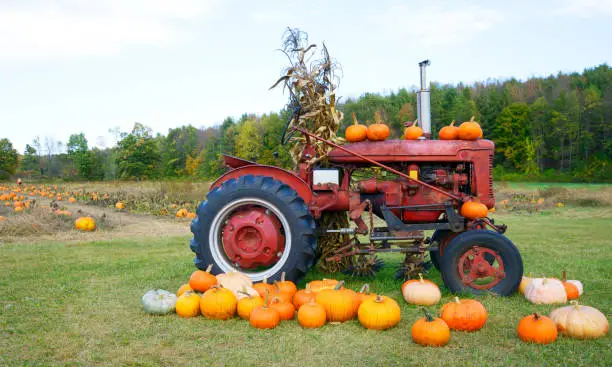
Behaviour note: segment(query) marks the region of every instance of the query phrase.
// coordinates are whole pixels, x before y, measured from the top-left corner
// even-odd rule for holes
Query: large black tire
[[[443,281],[448,289],[453,293],[462,292],[470,292],[474,294],[494,293],[503,296],[508,296],[514,293],[517,289],[521,281],[523,274],[523,264],[521,256],[515,245],[506,237],[493,231],[485,230],[472,230],[463,233],[452,239],[444,250],[444,254],[440,259],[440,269]],[[481,290],[468,287],[463,284],[458,269],[460,257],[475,245],[481,248],[486,248],[494,250],[502,260],[504,267],[505,276],[500,282],[489,289],[485,290]]]
[[[436,230],[433,234],[431,238],[431,243],[437,242],[438,247],[440,243],[443,238],[448,235],[452,233],[454,233],[450,230]],[[440,270],[440,254],[439,250],[434,250],[430,251],[430,259],[432,263],[437,270]]]
[[[191,230],[194,236],[190,244],[191,249],[196,253],[195,264],[199,269],[206,269],[209,264],[213,264],[212,273],[217,274],[233,270],[242,271],[224,260],[216,261],[212,253],[212,245],[209,240],[213,224],[217,227],[219,219],[215,217],[233,203],[239,200],[251,199],[270,204],[275,207],[288,226],[292,236],[288,236],[287,241],[290,245],[288,257],[283,256],[283,262],[274,273],[264,275],[271,281],[280,280],[282,272],[286,272],[286,278],[295,282],[299,281],[314,264],[316,251],[315,222],[302,198],[289,186],[270,177],[262,176],[247,175],[234,179],[230,179],[208,193],[207,200],[202,202],[197,209],[197,217],[191,222]],[[253,280],[261,280],[258,274],[249,274]]]
[[[451,236],[456,233],[450,230],[442,229],[440,230],[436,230],[433,234],[431,238],[431,243],[437,242],[437,246],[441,246],[445,237],[447,236]],[[440,250],[430,250],[430,259],[432,263],[437,270],[440,270]],[[489,254],[485,254],[486,257],[490,264],[493,264],[494,258],[490,257]],[[443,254],[445,253],[443,250]]]

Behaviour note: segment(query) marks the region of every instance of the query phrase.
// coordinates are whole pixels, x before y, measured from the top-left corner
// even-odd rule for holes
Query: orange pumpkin
[[[316,280],[312,281],[307,284],[307,288],[308,286],[312,292],[317,293],[325,289],[333,289],[339,283],[337,280],[333,279],[326,279],[326,278],[322,280]]]
[[[251,312],[257,307],[264,305],[264,300],[259,296],[254,296],[248,295],[240,299],[237,303],[237,312],[240,318],[247,320],[250,320]]]
[[[300,290],[296,292],[293,298],[293,304],[296,310],[299,310],[301,306],[310,302],[310,301],[314,301],[316,294],[310,290],[308,285],[307,284],[306,289]]]
[[[201,292],[205,292],[213,286],[217,284],[217,279],[214,275],[210,274],[213,265],[211,264],[207,267],[206,271],[198,270],[192,273],[189,282],[190,287],[194,290]]]
[[[364,284],[358,293],[356,293],[355,300],[355,307],[357,312],[360,306],[364,301],[377,298],[377,295],[370,292],[369,284]]]
[[[192,291],[193,290],[190,286],[189,284],[184,284],[180,286],[177,292],[177,296],[179,297],[184,293],[188,291]]]
[[[370,125],[367,129],[367,136],[368,140],[373,141],[383,141],[387,139],[390,133],[389,127],[383,123],[377,123]]]
[[[209,319],[217,319],[226,320],[232,318],[236,312],[237,306],[237,302],[236,297],[233,292],[220,286],[213,286],[203,294],[200,300],[200,309],[202,314]]]
[[[262,282],[253,284],[253,288],[257,291],[260,296],[260,297],[265,298],[266,294],[266,291],[270,293],[271,294],[275,292],[276,290],[273,284],[267,283],[267,278],[264,278]]]
[[[302,327],[307,328],[318,328],[326,324],[326,314],[325,310],[323,306],[317,303],[313,300],[303,305],[299,309],[297,315],[298,321]]]
[[[334,289],[326,289],[317,293],[315,300],[324,307],[327,316],[327,320],[331,322],[344,322],[352,319],[356,316],[355,307],[355,292],[347,289],[341,289],[344,283],[344,282],[340,280]]]
[[[459,137],[459,127],[453,125],[455,124],[455,120],[453,120],[450,125],[443,127],[439,132],[439,139],[442,140],[457,140]]]
[[[200,315],[200,296],[196,293],[192,291],[188,291],[179,296],[175,306],[177,314],[182,317],[194,317]]]
[[[455,301],[444,305],[441,310],[441,317],[451,329],[463,331],[473,331],[481,329],[487,321],[488,315],[486,308],[479,302],[475,300],[467,299],[460,300],[459,297],[455,297]]]
[[[348,127],[345,132],[345,136],[347,141],[351,143],[364,141],[367,137],[367,126],[359,124],[353,111],[352,115],[354,122],[354,124]]]
[[[278,311],[281,320],[292,320],[295,315],[295,308],[292,303],[288,302],[284,302],[277,298],[273,298],[270,302],[269,307]]]
[[[566,276],[566,272],[564,269],[562,272],[562,278],[561,280],[566,291],[568,301],[569,300],[573,300],[578,299],[580,295],[578,287],[574,284],[567,282]]]
[[[541,344],[548,344],[554,342],[558,336],[557,325],[548,317],[539,315],[537,312],[521,319],[518,325],[517,332],[520,339],[526,342],[531,342]]]
[[[274,287],[275,290],[270,295],[275,298],[278,298],[280,301],[292,303],[293,301],[293,294],[289,292],[284,291],[286,292],[281,291],[279,285],[278,287],[278,282],[275,282]]]
[[[78,218],[75,222],[75,229],[89,232],[87,231],[92,231],[96,229],[96,225],[95,221],[92,217],[86,216],[87,217],[82,217]]]
[[[479,198],[475,198],[475,199],[464,202],[461,207],[460,214],[464,217],[469,219],[484,218],[488,215],[488,208],[477,199]]]
[[[461,124],[459,128],[459,138],[462,140],[476,140],[482,137],[483,133],[481,128],[479,124],[474,120],[474,116],[472,116],[470,121],[467,121]]]
[[[117,202],[115,206],[117,210],[118,209],[121,210],[125,208],[125,207],[124,203],[120,202]]]
[[[423,308],[425,315],[425,317],[418,320],[414,323],[411,329],[411,335],[414,342],[424,346],[443,346],[447,344],[450,339],[450,329],[444,320],[433,317],[427,309]]]
[[[276,282],[280,293],[281,292],[290,294],[291,299],[292,299],[294,294],[297,292],[297,288],[295,284],[291,281],[285,279],[286,272],[282,272],[281,278],[281,282]]]
[[[423,132],[422,128],[418,126],[418,120],[419,119],[415,120],[413,124],[405,129],[405,139],[408,140],[417,140],[421,137],[422,137],[424,132]]]
[[[249,321],[252,326],[256,328],[263,329],[271,329],[276,327],[280,322],[280,317],[278,311],[268,306],[265,302],[264,305],[254,308],[251,313]]]

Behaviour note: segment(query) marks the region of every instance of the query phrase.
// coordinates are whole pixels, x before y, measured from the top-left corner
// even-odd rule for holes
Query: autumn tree
[[[93,157],[88,148],[88,142],[83,133],[73,134],[69,137],[67,145],[67,153],[74,163],[80,177],[84,179],[92,179],[92,175]]]
[[[35,148],[27,143],[22,157],[20,166],[22,171],[33,171],[38,170],[39,166],[39,157]]]
[[[13,148],[12,143],[8,139],[4,138],[0,140],[0,179],[8,179],[10,175],[15,173],[18,165],[19,157],[17,150]]]
[[[130,134],[123,134],[122,138],[118,143],[118,154],[116,158],[119,177],[123,179],[144,178],[155,178],[159,177],[159,167],[161,159],[160,148],[158,142],[153,136],[150,128],[140,123],[135,124]]]

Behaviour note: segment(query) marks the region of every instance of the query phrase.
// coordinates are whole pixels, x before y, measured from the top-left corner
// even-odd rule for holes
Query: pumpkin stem
[[[379,303],[383,301],[382,295],[377,295],[375,301],[375,302]]]
[[[452,121],[449,126],[454,126],[455,122],[455,120],[452,120]]]
[[[336,290],[340,290],[343,286],[344,284],[344,280],[340,280],[342,281],[339,281],[337,285],[332,289]]]
[[[263,307],[266,308],[268,308],[269,304],[269,301],[270,293],[268,289],[266,289],[266,294]]]
[[[413,123],[413,125],[411,126],[417,127],[418,125],[419,120],[417,118]]]
[[[572,300],[571,299],[570,304],[574,306],[575,309],[579,309],[579,304],[577,300]]]
[[[208,273],[210,273],[210,272],[212,269],[213,268],[213,264],[209,264],[205,271]]]
[[[564,282],[565,284],[566,280],[566,270],[563,270],[562,273],[562,282]]]
[[[365,293],[366,295],[370,293],[370,289],[369,284],[368,285],[367,283],[363,285],[359,291],[359,293]]]
[[[358,125],[358,122],[356,116],[354,112],[352,112],[352,117],[354,121],[354,125]]]
[[[422,284],[424,281],[422,273],[418,273],[419,279],[419,280]]]
[[[541,316],[540,315],[538,312],[534,312],[533,317],[534,315],[534,320],[536,320],[536,321],[540,319]]]
[[[263,284],[267,284],[267,277],[264,277],[262,281]]]
[[[472,116],[470,120],[470,122],[476,122],[474,121],[475,117],[475,116]]]
[[[285,281],[285,277],[286,273],[284,272],[282,272],[281,278],[281,282],[284,282]]]
[[[421,307],[425,315],[426,321],[428,322],[432,322],[434,321],[434,317],[433,316],[425,307]]]
[[[455,302],[459,304],[461,303],[459,297],[456,296],[455,298]]]
[[[240,293],[248,297],[248,298],[252,298],[253,296],[249,294],[246,290],[246,287],[243,287],[242,290],[239,290],[238,293]]]

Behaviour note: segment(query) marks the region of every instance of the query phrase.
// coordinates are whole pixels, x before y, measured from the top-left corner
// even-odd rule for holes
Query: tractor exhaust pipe
[[[429,85],[426,80],[426,67],[430,65],[430,60],[425,60],[419,63],[420,71],[420,89],[417,93],[417,118],[420,126],[423,130],[425,137],[429,138],[431,134],[431,122],[430,99],[430,94]]]

